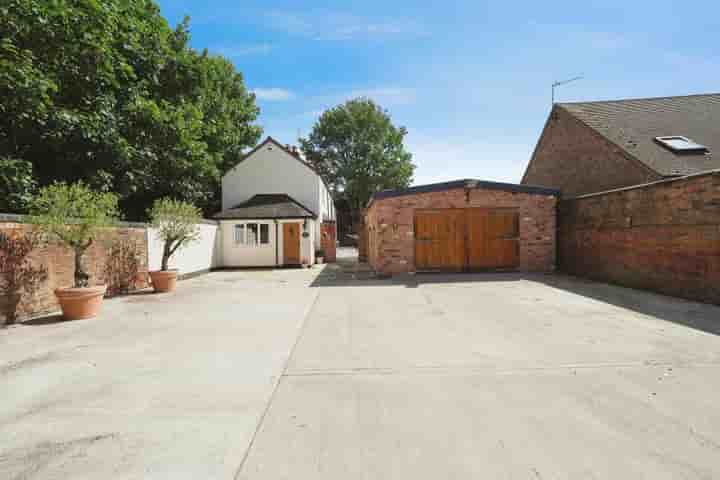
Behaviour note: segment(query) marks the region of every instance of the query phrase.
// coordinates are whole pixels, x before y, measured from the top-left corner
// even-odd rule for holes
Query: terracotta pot
[[[149,272],[152,282],[153,287],[156,292],[170,292],[175,290],[176,288],[178,274],[178,270],[174,269],[175,270],[159,271],[155,271]]]
[[[101,306],[107,289],[106,285],[81,288],[70,288],[56,289],[54,292],[60,304],[63,316],[67,320],[74,320],[91,318],[97,316]]]

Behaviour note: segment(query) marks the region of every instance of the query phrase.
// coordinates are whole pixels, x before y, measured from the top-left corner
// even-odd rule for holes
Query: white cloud
[[[273,101],[286,101],[291,99],[295,96],[291,91],[281,88],[256,88],[251,90],[256,96],[258,100]]]
[[[222,46],[211,49],[211,52],[216,53],[229,58],[232,58],[251,55],[265,55],[270,53],[273,47],[268,43],[261,43],[257,44],[242,45],[230,46]]]
[[[374,39],[404,36],[417,36],[426,34],[421,25],[414,21],[403,19],[395,19],[378,21],[352,15],[335,12],[309,13],[304,14],[273,11],[266,14],[266,21],[272,27],[290,34],[306,36],[318,40],[332,40],[339,41],[359,39]]]

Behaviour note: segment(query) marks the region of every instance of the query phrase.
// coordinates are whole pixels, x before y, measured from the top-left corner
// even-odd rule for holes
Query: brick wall
[[[369,263],[379,274],[391,274],[415,271],[414,258],[414,213],[416,209],[439,208],[487,207],[492,208],[518,208],[520,225],[520,271],[553,271],[555,264],[556,208],[557,200],[556,196],[509,192],[477,188],[470,191],[469,202],[464,188],[436,192],[424,193],[388,198],[374,201],[367,212],[367,250]]]
[[[522,184],[545,186],[560,189],[564,197],[570,197],[656,181],[663,178],[638,161],[630,157],[620,148],[583,123],[560,106],[555,106],[545,126],[527,170],[522,180]]]
[[[562,271],[575,275],[707,302],[720,303],[720,172],[710,172],[699,175],[562,201],[559,210],[559,263]]]
[[[33,296],[23,295],[18,312],[20,319],[35,315],[60,310],[53,292],[56,288],[73,286],[74,256],[72,250],[56,243],[51,243],[32,252],[30,258],[33,263],[45,265],[48,272],[48,278]],[[136,288],[143,288],[147,286],[147,237],[145,228],[113,228],[105,230],[84,255],[84,262],[87,272],[91,275],[90,284],[100,284],[105,283],[105,268],[107,261],[107,253],[109,245],[115,240],[124,239],[134,242],[138,249],[141,273],[136,284]],[[28,230],[30,226],[18,223],[0,223],[0,231],[8,233],[14,230]],[[0,319],[5,317],[6,311],[0,311]],[[0,302],[1,308],[6,307],[5,302]]]
[[[325,254],[325,262],[330,263],[336,262],[337,232],[337,226],[336,222],[326,221],[321,224],[321,246]]]

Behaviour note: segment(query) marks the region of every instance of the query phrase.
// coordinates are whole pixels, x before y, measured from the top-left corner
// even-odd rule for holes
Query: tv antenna
[[[560,81],[556,81],[552,83],[552,105],[556,104],[555,103],[555,88],[575,81],[580,80],[584,78],[583,76],[579,76]]]

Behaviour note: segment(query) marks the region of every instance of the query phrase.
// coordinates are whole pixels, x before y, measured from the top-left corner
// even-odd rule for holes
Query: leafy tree
[[[39,184],[45,186],[57,181],[75,182],[81,180],[96,189],[118,193],[121,208],[129,218],[142,218],[149,203],[170,193],[209,210],[217,208],[221,176],[244,149],[257,143],[262,130],[254,123],[259,112],[254,97],[245,87],[242,76],[228,60],[191,49],[188,19],[172,30],[152,0],[6,0],[0,4],[0,111],[0,155],[28,161]]]
[[[32,173],[32,165],[26,161],[8,157],[0,157],[0,212],[10,212],[25,211],[36,189],[37,185]]]
[[[411,160],[411,154],[404,149],[403,140],[407,132],[405,128],[394,126],[388,113],[370,99],[358,98],[347,102],[324,112],[314,126],[308,138],[300,140],[301,148],[307,159],[320,173],[329,185],[336,197],[346,199],[355,214],[364,207],[375,192],[388,188],[402,188],[410,185],[415,167]]]
[[[157,231],[158,238],[164,242],[161,270],[167,272],[169,260],[176,251],[199,238],[199,230],[197,226],[202,217],[200,210],[188,203],[167,198],[163,198],[155,201],[148,214],[152,225]]]
[[[41,232],[57,239],[73,249],[75,257],[74,286],[79,288],[88,286],[89,276],[84,269],[82,263],[82,258],[87,249],[92,245],[100,229],[113,225],[118,217],[118,203],[117,196],[112,193],[94,191],[79,181],[75,184],[56,183],[41,189],[38,196],[34,198],[30,209],[31,213],[31,222],[37,225]]]

